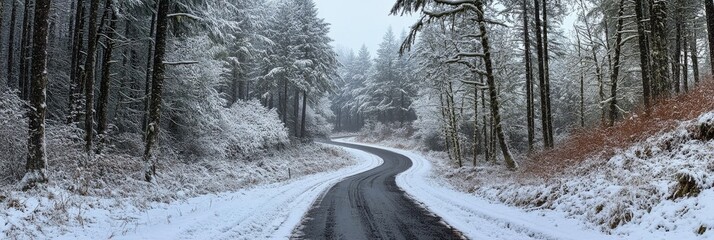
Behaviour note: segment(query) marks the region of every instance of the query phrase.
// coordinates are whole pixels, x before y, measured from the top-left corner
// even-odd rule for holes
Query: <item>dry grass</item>
[[[616,149],[623,149],[660,132],[673,129],[681,121],[693,120],[703,113],[714,110],[714,81],[703,81],[695,88],[688,93],[658,102],[652,110],[648,113],[642,110],[635,111],[623,120],[619,121],[612,127],[598,127],[580,130],[574,133],[565,141],[560,144],[554,149],[533,154],[524,164],[520,173],[529,176],[548,178],[563,174],[569,167],[575,166],[589,158],[596,157],[604,162],[613,155]]]

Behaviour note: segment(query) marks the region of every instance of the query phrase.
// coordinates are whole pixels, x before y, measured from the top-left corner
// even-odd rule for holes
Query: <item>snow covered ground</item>
[[[350,137],[339,141],[385,149],[399,153],[410,158],[414,164],[412,168],[397,176],[397,185],[409,194],[412,198],[437,215],[443,218],[445,222],[454,227],[472,239],[609,239],[614,238],[593,230],[589,230],[577,220],[567,218],[563,215],[550,211],[529,211],[490,202],[477,196],[455,190],[441,180],[433,176],[431,162],[421,155],[415,152],[392,148],[352,142]]]
[[[68,215],[81,224],[73,224],[60,228],[56,226],[28,226],[22,222],[31,221],[35,216],[27,213],[28,209],[49,207],[64,207],[61,199],[73,198],[60,189],[52,188],[47,190],[52,197],[32,197],[21,200],[21,207],[15,208],[10,207],[4,214],[0,214],[0,223],[11,228],[2,230],[7,238],[98,239],[247,239],[288,238],[292,231],[315,200],[330,187],[345,177],[369,170],[382,164],[381,158],[356,150],[344,149],[358,160],[358,164],[336,170],[303,176],[296,179],[254,187],[238,191],[218,194],[210,194],[169,203],[152,203],[147,207],[138,208],[134,203],[98,197],[83,197],[83,206],[67,208]],[[31,231],[32,235],[19,235],[19,233],[26,233]]]
[[[345,177],[368,170],[381,164],[381,159],[357,150],[344,149],[359,159],[359,164],[333,172],[310,175],[293,181],[277,183],[236,192],[192,198],[180,203],[159,205],[145,212],[137,212],[132,209],[120,210],[125,212],[113,212],[108,216],[95,216],[100,221],[63,235],[58,239],[98,239],[102,238],[123,239],[247,239],[288,238],[305,213],[319,196],[330,187]],[[137,219],[129,226],[114,218],[121,216]]]

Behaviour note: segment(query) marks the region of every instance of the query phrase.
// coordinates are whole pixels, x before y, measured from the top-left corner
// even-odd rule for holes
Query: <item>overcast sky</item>
[[[373,58],[377,48],[389,26],[391,26],[398,38],[402,31],[407,31],[409,27],[416,22],[418,16],[388,16],[389,12],[395,0],[315,0],[319,13],[319,17],[324,18],[326,22],[330,23],[330,36],[334,40],[333,45],[338,48],[351,48],[356,52],[364,43],[373,55]]]

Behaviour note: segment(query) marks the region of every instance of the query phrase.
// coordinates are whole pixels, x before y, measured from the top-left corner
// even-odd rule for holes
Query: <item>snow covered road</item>
[[[379,148],[401,154],[411,159],[414,164],[411,168],[396,177],[396,183],[402,189],[413,199],[430,211],[444,219],[446,223],[462,232],[467,237],[471,239],[611,239],[612,237],[593,230],[586,230],[575,220],[566,218],[553,212],[537,211],[529,212],[499,204],[494,204],[476,196],[454,190],[441,181],[430,176],[431,170],[431,163],[421,155],[409,151],[373,145],[355,143],[348,140],[336,140],[336,141]]]
[[[189,199],[184,202],[174,203],[151,209],[142,213],[135,213],[136,223],[123,224],[115,219],[107,219],[106,223],[93,224],[93,227],[78,229],[59,237],[63,239],[181,239],[284,239],[289,238],[293,230],[316,199],[329,188],[346,177],[369,170],[382,164],[382,160],[376,156],[360,151],[344,148],[358,159],[357,165],[326,173],[311,175],[292,181],[267,185],[231,193],[216,195],[208,195]]]

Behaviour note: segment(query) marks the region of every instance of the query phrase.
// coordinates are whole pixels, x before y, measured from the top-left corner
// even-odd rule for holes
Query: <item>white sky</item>
[[[389,26],[390,25],[398,38],[402,31],[407,31],[418,19],[418,15],[408,16],[389,16],[389,12],[395,1],[393,0],[315,0],[319,17],[324,18],[326,22],[330,23],[330,36],[334,41],[332,44],[337,48],[350,48],[357,52],[362,45],[365,44],[374,57],[377,48]]]

